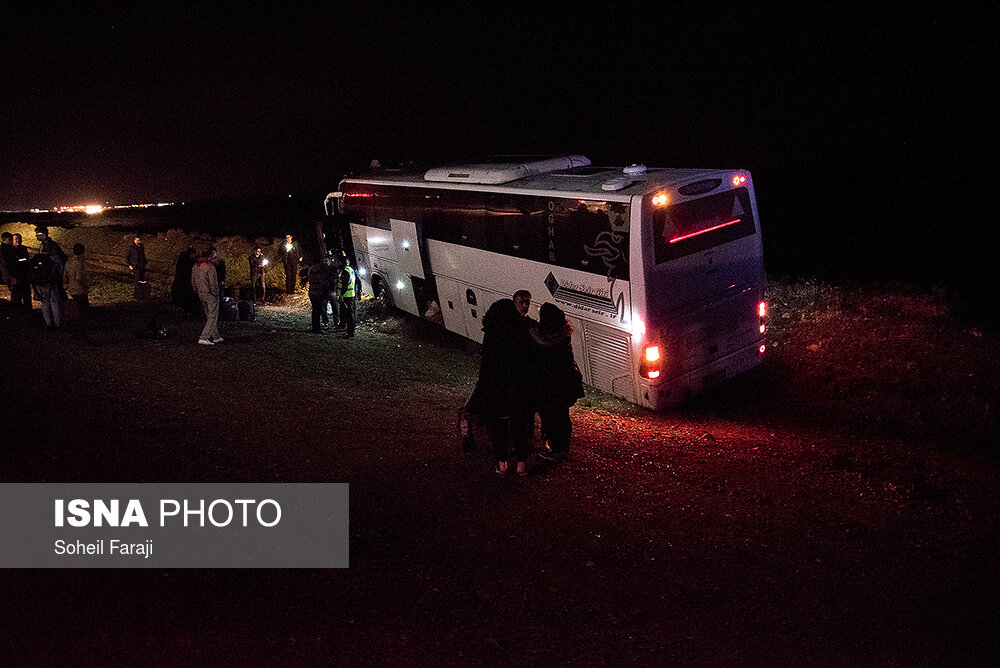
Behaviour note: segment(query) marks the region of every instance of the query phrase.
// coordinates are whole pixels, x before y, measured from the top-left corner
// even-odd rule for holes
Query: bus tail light
[[[643,378],[650,379],[655,379],[660,376],[662,368],[662,360],[659,346],[655,345],[645,347],[644,352],[643,359],[640,365],[640,374]]]
[[[758,305],[759,327],[759,331],[761,334],[765,333],[766,327],[765,323],[765,319],[767,311],[767,306],[765,301],[760,301]]]

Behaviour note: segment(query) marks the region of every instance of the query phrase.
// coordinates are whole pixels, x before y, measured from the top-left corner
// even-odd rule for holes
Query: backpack
[[[37,285],[51,285],[55,279],[55,269],[53,260],[49,254],[38,252],[30,261],[28,272],[28,280],[30,284]]]

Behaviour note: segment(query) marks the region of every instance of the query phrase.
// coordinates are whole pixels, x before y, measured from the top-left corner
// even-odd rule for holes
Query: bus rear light
[[[659,346],[654,345],[645,347],[643,358],[639,367],[639,372],[641,376],[649,379],[655,379],[660,376],[663,366]]]
[[[759,331],[761,334],[765,333],[766,326],[763,323],[759,325]]]
[[[761,301],[758,305],[758,312],[760,317],[762,318],[766,316],[766,303],[765,301]]]
[[[659,193],[653,196],[652,201],[653,206],[662,206],[667,204],[668,198],[665,193]]]
[[[745,183],[746,179],[745,175],[735,175],[733,178],[733,185],[738,186]]]
[[[763,354],[765,351],[765,347],[767,347],[763,344],[761,345],[760,345],[758,350],[759,354]]]

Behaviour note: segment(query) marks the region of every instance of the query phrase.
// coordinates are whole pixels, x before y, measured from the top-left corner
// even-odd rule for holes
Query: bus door
[[[418,225],[413,222],[390,218],[390,225],[398,266],[401,271],[414,277],[422,279],[427,279],[430,271],[425,271],[426,267],[423,238]]]

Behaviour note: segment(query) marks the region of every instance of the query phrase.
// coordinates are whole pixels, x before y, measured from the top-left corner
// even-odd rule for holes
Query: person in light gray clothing
[[[220,301],[220,297],[217,270],[213,262],[212,251],[208,250],[201,253],[192,271],[192,286],[200,299],[206,319],[206,323],[200,336],[198,343],[204,345],[214,345],[223,341],[218,330],[218,321]]]

